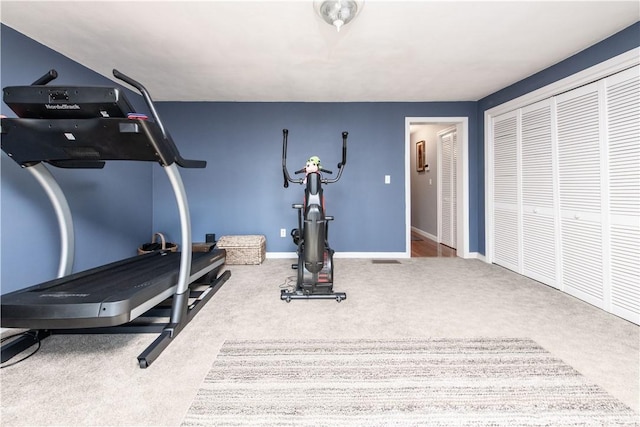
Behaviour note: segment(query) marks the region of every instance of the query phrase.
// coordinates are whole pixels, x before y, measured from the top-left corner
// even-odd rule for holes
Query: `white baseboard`
[[[393,258],[409,258],[411,257],[404,252],[334,252],[334,258],[357,258],[370,259]],[[266,252],[266,258],[283,259],[297,258],[296,252]]]
[[[438,241],[437,236],[435,236],[429,233],[412,226],[411,229],[414,232],[437,243],[438,243]]]
[[[470,252],[467,257],[464,258],[467,259],[478,259],[484,262],[487,262],[485,255],[481,254],[477,252]]]
[[[410,258],[410,254],[406,254],[406,252],[336,252],[334,255],[335,258],[352,258],[375,259],[385,259],[390,258],[394,259],[401,258]]]
[[[409,258],[411,257],[404,252],[335,252],[334,257],[337,258],[352,258],[373,259],[396,258]],[[298,257],[295,252],[266,252],[266,258],[281,259],[294,259]],[[465,259],[477,259],[486,262],[485,255],[475,252],[470,252]]]
[[[282,259],[286,259],[293,258],[293,259],[297,258],[297,256],[295,252],[266,252],[266,258]]]

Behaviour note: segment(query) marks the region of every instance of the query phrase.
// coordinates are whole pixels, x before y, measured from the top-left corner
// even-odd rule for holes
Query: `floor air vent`
[[[375,259],[371,261],[374,264],[400,264],[400,261],[391,259]]]

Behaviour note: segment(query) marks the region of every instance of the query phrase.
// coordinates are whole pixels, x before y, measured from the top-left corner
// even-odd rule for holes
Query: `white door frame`
[[[411,125],[443,123],[451,123],[457,127],[458,136],[457,141],[458,145],[457,156],[457,186],[456,190],[457,196],[457,256],[463,258],[471,258],[469,251],[469,179],[468,167],[469,121],[468,117],[405,117],[405,206],[406,242],[405,257],[411,257],[411,169],[413,165],[411,161],[411,153],[412,147],[410,135],[410,129]]]

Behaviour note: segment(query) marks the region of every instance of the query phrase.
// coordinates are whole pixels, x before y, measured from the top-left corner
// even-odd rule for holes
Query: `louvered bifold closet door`
[[[493,124],[493,197],[492,227],[493,231],[493,262],[520,273],[519,262],[519,222],[518,199],[518,112],[514,111],[495,117]]]
[[[440,234],[442,243],[455,249],[457,246],[457,190],[456,166],[457,156],[457,133],[454,131],[441,136],[441,188],[442,194],[441,199],[441,230]]]
[[[552,127],[552,100],[545,100],[521,109],[521,135],[522,225],[522,273],[528,276],[551,286],[557,287],[556,246],[556,207],[554,185],[554,168],[553,143],[554,131]]]
[[[610,231],[610,248],[611,312],[639,324],[640,322],[640,76],[639,66],[606,78],[607,131],[608,151]]]
[[[457,159],[457,149],[458,145],[457,138],[457,132],[453,132],[451,135],[452,141],[452,149],[451,172],[451,224],[452,222],[451,231],[451,247],[455,249],[457,248]]]
[[[448,246],[452,246],[451,239],[453,225],[451,219],[452,215],[451,208],[451,200],[453,196],[451,190],[451,177],[452,143],[451,134],[445,134],[441,140],[441,189],[442,193],[441,198],[442,205],[441,220],[441,242]]]
[[[603,272],[603,244],[601,185],[602,180],[601,163],[601,131],[598,82],[571,91],[556,97],[557,109],[559,195],[561,224],[562,280],[565,291],[594,305],[604,309]]]

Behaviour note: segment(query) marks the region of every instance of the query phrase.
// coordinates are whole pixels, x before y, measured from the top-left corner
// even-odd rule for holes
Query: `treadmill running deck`
[[[2,327],[46,329],[65,329],[116,326],[129,322],[152,307],[175,293],[180,267],[180,252],[154,252],[130,258],[46,282],[1,296],[1,311]],[[224,264],[225,258],[225,250],[215,249],[209,253],[196,252],[192,253],[192,266],[191,271],[203,276]]]

